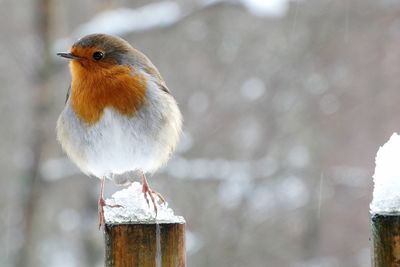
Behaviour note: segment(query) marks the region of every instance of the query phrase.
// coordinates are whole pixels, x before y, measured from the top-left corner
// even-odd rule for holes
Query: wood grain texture
[[[400,214],[373,214],[371,218],[372,228],[372,234],[373,256],[372,254],[373,267],[400,267]]]
[[[178,266],[176,267],[186,266],[185,240],[184,236],[185,228],[184,224],[180,224],[175,223],[175,224],[160,224],[161,244],[161,262],[162,262],[161,266],[169,266],[167,267]]]
[[[105,229],[106,259],[105,267],[154,267],[158,266],[167,267],[186,267],[185,237],[185,224],[181,223],[161,223],[159,226],[159,237],[157,238],[157,224],[106,224]]]

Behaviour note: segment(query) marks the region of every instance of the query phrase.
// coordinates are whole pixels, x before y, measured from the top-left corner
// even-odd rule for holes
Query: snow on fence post
[[[107,199],[106,203],[110,205],[120,205],[121,207],[105,206],[105,217],[106,223],[104,231],[105,239],[105,248],[106,252],[105,263],[105,267],[186,267],[185,236],[185,220],[180,216],[175,216],[172,210],[165,204],[158,206],[157,220],[155,217],[155,213],[152,206],[149,207],[145,200],[139,183],[133,183],[129,188],[116,192],[111,199]]]
[[[386,144],[379,149],[376,158],[376,166],[374,176],[374,184],[373,199],[370,206],[372,239],[372,267],[393,267],[400,266],[400,136],[395,133]]]

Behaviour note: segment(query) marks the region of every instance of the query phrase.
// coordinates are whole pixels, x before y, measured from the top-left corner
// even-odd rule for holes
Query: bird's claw
[[[101,227],[105,225],[104,208],[105,204],[106,205],[105,201],[103,197],[100,197],[98,203],[98,208],[99,224],[99,229],[100,231]]]
[[[151,189],[150,188],[147,183],[144,183],[143,186],[142,190],[143,194],[148,206],[150,207],[150,203],[149,198],[149,196],[151,200],[153,205],[156,216],[157,217],[158,210],[157,206],[159,200],[159,204],[165,203],[165,200],[163,196],[159,193]],[[158,200],[157,202],[154,196],[155,194],[158,198]]]
[[[124,206],[117,204],[112,205],[110,204],[106,204],[106,203],[105,199],[101,197],[102,198],[99,198],[98,206],[99,224],[99,229],[100,231],[101,227],[105,225],[104,208],[105,206],[113,208],[121,208]]]

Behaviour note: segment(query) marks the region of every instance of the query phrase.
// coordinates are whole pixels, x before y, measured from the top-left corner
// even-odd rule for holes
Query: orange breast
[[[71,105],[77,116],[89,125],[92,125],[99,121],[105,108],[109,107],[125,116],[133,116],[145,102],[145,97],[147,85],[145,77],[141,74],[133,75],[131,69],[127,66],[115,65],[108,68],[104,68],[99,66],[91,68],[88,66],[83,67],[80,63],[73,60],[70,64],[72,77],[71,88]]]

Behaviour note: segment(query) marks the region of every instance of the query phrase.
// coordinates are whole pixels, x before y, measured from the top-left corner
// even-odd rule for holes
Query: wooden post
[[[373,245],[372,266],[375,267],[400,267],[400,213],[391,213],[387,214],[372,214],[371,218],[372,230],[372,247]]]
[[[105,224],[106,267],[186,267],[185,237],[185,223],[131,223],[129,224]]]

